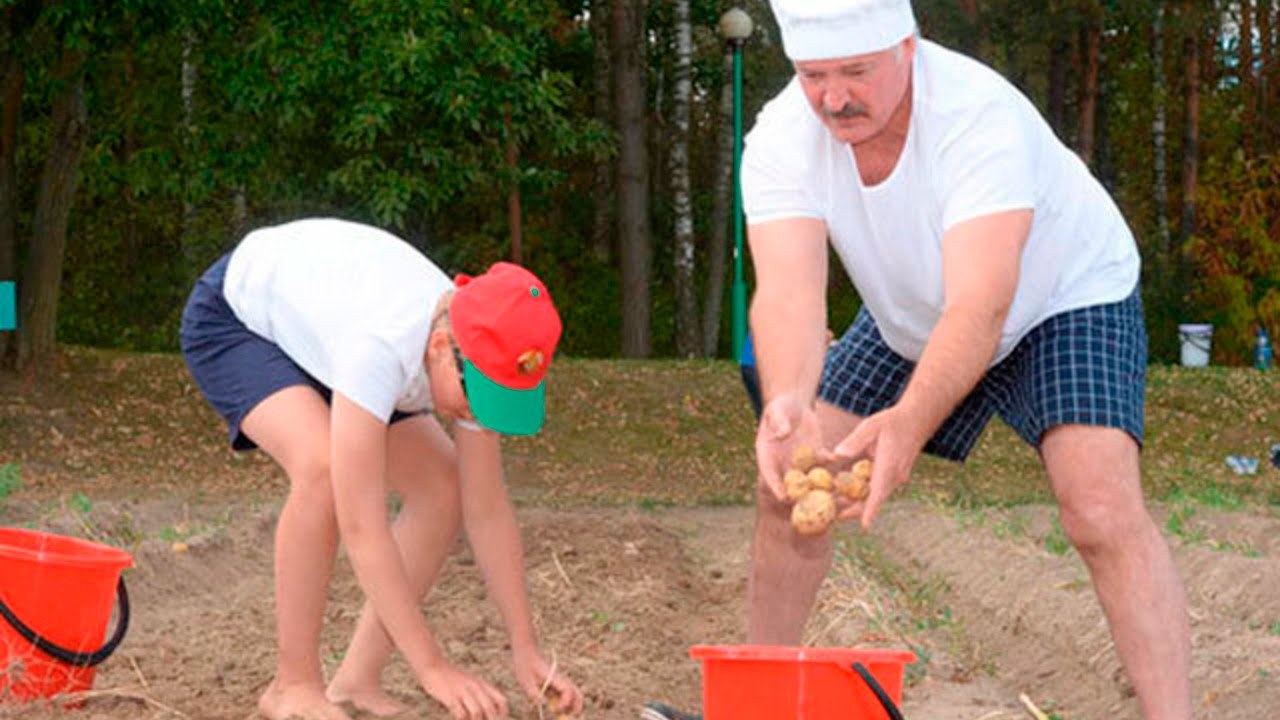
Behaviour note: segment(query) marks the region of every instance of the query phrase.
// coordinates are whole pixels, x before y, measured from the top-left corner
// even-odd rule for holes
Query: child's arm
[[[507,715],[506,700],[496,688],[452,666],[442,654],[420,610],[419,601],[410,586],[386,517],[386,425],[379,419],[337,391],[333,396],[330,457],[335,509],[341,535],[361,587],[367,595],[389,637],[393,639],[426,691],[448,708],[455,717],[498,717]]]
[[[462,489],[462,506],[464,527],[489,591],[501,615],[510,639],[517,678],[530,697],[537,698],[552,668],[541,655],[531,616],[525,580],[521,536],[503,478],[499,435],[493,432],[458,423],[455,435]],[[560,672],[556,672],[549,685],[560,694],[560,709],[581,712],[581,691]]]

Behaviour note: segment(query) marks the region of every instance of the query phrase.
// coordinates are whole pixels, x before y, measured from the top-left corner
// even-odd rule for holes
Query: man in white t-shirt
[[[365,225],[328,218],[301,220],[252,232],[198,280],[182,316],[181,345],[188,367],[200,390],[227,423],[234,449],[262,448],[286,471],[291,487],[278,522],[275,542],[277,674],[259,699],[259,712],[270,720],[348,720],[343,704],[383,717],[405,710],[380,687],[380,676],[393,648],[399,650],[424,690],[455,717],[476,720],[508,716],[508,701],[494,685],[454,665],[441,649],[420,611],[420,602],[433,583],[461,527],[465,531],[510,638],[514,675],[520,687],[535,700],[548,688],[558,693],[557,711],[582,710],[582,692],[546,659],[539,647],[526,593],[519,533],[502,475],[499,434],[537,433],[544,417],[544,378],[561,333],[561,320],[542,281],[520,266],[499,262],[482,275],[451,280],[423,254],[390,233]],[[326,687],[321,669],[320,640],[326,593],[340,538],[367,600],[342,663]],[[393,524],[386,520],[386,496],[394,489],[403,505]],[[451,438],[428,409],[454,425]]]
[[[892,492],[906,482],[922,451],[962,461],[992,415],[998,414],[1039,453],[1061,512],[1062,526],[1085,562],[1146,719],[1183,720],[1190,717],[1189,625],[1184,592],[1166,543],[1145,508],[1139,480],[1147,342],[1138,291],[1139,257],[1132,235],[1114,203],[1080,160],[1058,140],[1031,103],[992,69],[918,37],[909,0],[771,0],[796,78],[763,109],[746,141],[741,180],[757,285],[750,310],[765,406],[756,441],[760,480],[748,605],[749,642],[797,645],[832,554],[830,534],[807,537],[793,531],[781,477],[796,444],[830,448],[833,463],[873,457],[870,496],[839,511],[868,529]],[[831,351],[824,353],[829,240],[865,304],[854,323]]]

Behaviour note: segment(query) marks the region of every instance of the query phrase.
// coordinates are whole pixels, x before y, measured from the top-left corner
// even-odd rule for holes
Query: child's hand
[[[581,715],[583,708],[583,693],[567,678],[558,672],[551,674],[551,667],[539,653],[531,652],[514,657],[514,672],[520,685],[534,702],[541,702],[545,685],[549,706],[558,716],[566,714],[574,716]],[[549,674],[552,678],[547,682]]]
[[[492,718],[505,718],[508,714],[507,700],[499,690],[483,680],[449,664],[442,662],[429,668],[419,679],[426,693],[446,707],[455,720],[488,720]]]

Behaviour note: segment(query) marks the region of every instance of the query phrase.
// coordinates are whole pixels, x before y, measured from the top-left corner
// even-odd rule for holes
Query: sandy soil
[[[997,720],[1029,717],[1020,694],[1054,718],[1138,718],[1079,557],[1054,545],[1051,507],[965,513],[903,501],[892,506],[870,537],[841,529],[837,559],[808,632],[810,645],[909,647],[922,659],[907,669],[904,715],[912,720]],[[740,636],[751,518],[748,508],[554,510],[521,505],[530,589],[545,647],[588,693],[588,718],[632,718],[648,698],[696,709],[701,703],[700,666],[687,656],[691,644],[736,642]],[[94,526],[118,533],[126,526],[140,538],[127,579],[133,602],[132,624],[123,646],[102,667],[83,708],[69,713],[51,704],[0,707],[0,716],[118,720],[152,718],[249,718],[272,667],[271,544],[277,501],[233,495],[105,502],[93,507]],[[1191,598],[1194,629],[1194,690],[1200,718],[1255,720],[1280,716],[1280,517],[1200,510],[1171,541]],[[487,675],[513,698],[513,717],[538,718],[537,709],[515,696],[501,627],[466,547],[460,543],[424,610],[452,658]],[[360,606],[361,594],[343,557],[333,584],[324,647],[326,667],[334,669]],[[414,717],[445,718],[418,690],[398,659],[385,675],[389,687],[415,705]],[[84,535],[80,514],[54,515],[49,529]],[[165,527],[183,532],[187,550],[178,553],[163,536]],[[6,521],[38,509],[9,506]]]

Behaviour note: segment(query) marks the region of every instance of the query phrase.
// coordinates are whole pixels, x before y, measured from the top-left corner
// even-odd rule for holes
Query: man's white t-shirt
[[[1136,288],[1141,263],[1133,236],[1114,202],[1080,159],[1059,141],[1032,103],[991,68],[925,40],[919,41],[914,62],[910,126],[903,151],[891,175],[875,186],[863,186],[851,147],[837,140],[815,115],[796,78],[763,108],[745,142],[742,178],[745,211],[751,224],[798,217],[823,219],[834,248],[888,346],[907,359],[918,360],[943,308],[942,237],[950,227],[980,216],[1016,209],[1033,209],[1033,223],[1023,255],[1017,290],[993,364],[1006,356],[1026,333],[1049,317],[1072,309],[1123,300]]]
[[[397,237],[380,229],[347,221],[323,218],[302,220],[256,230],[247,235],[231,254],[224,283],[224,296],[237,317],[255,333],[277,344],[292,360],[328,388],[341,393],[383,421],[388,421],[394,410],[413,411],[430,409],[431,401],[423,360],[431,319],[439,301],[454,286],[446,274],[419,251]]]

